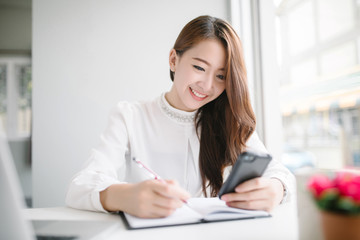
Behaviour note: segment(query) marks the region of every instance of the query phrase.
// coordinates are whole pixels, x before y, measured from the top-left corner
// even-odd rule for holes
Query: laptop
[[[1,120],[0,118],[0,204],[0,239],[23,240],[32,240],[36,239],[43,240],[51,239],[56,240],[85,239],[93,239],[102,238],[119,226],[119,223],[107,221],[83,221],[47,220],[43,221],[39,220],[33,221],[27,221],[23,215],[23,210],[25,207],[25,203],[17,174],[6,136],[3,130]]]

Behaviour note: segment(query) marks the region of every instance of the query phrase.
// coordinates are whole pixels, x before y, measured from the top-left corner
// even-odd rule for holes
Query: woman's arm
[[[100,200],[104,208],[108,211],[123,211],[138,217],[147,218],[156,218],[168,216],[174,212],[178,208],[182,206],[184,201],[186,201],[190,196],[190,194],[184,190],[174,181],[167,181],[164,183],[157,180],[150,180],[134,184],[116,184],[112,185],[100,193]]]
[[[115,184],[123,183],[124,176],[118,176],[119,169],[126,167],[125,155],[129,152],[129,147],[128,132],[124,115],[128,116],[132,114],[131,107],[126,103],[119,103],[115,109],[114,108],[109,117],[107,126],[100,138],[100,143],[98,147],[92,149],[91,154],[86,164],[81,171],[76,174],[71,181],[66,196],[66,204],[71,207],[86,210],[106,212],[100,201],[100,192]]]

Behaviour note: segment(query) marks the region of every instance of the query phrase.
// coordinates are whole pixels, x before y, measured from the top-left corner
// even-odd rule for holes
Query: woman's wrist
[[[113,212],[120,211],[124,210],[123,204],[125,200],[128,195],[127,193],[129,189],[130,189],[132,184],[127,184],[123,183],[125,184],[115,184],[111,185],[107,188],[104,190],[100,192],[100,201],[104,209],[110,212]]]
[[[276,188],[278,189],[277,194],[278,192],[277,197],[278,195],[277,200],[279,201],[275,201],[278,203],[276,204],[281,204],[281,203],[283,200],[284,196],[285,188],[281,180],[277,178],[270,178],[272,179],[275,184],[276,182]]]

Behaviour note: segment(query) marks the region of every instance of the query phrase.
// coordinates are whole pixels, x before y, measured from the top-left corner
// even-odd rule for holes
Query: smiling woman
[[[246,147],[246,142],[255,129],[256,122],[254,113],[250,103],[245,66],[241,42],[234,30],[228,23],[219,19],[208,17],[200,17],[187,24],[179,35],[170,54],[170,75],[174,83],[172,88],[168,95],[170,104],[172,95],[176,99],[175,89],[181,89],[180,84],[189,85],[190,94],[183,94],[183,98],[188,104],[197,100],[194,107],[199,110],[197,114],[197,129],[202,128],[200,140],[200,152],[199,159],[204,193],[206,194],[205,179],[208,179],[211,187],[211,195],[215,197],[223,182],[223,178],[219,178],[223,173],[224,168],[233,164],[237,157]],[[185,74],[182,70],[182,66],[192,65],[196,65],[194,77]],[[203,99],[195,94],[210,95]],[[205,105],[214,100],[212,104]],[[180,63],[179,58],[185,63]],[[176,93],[181,94],[180,90]]]
[[[150,102],[120,102],[110,117],[108,128],[101,137],[101,145],[93,150],[87,166],[73,178],[67,196],[67,205],[77,208],[101,211],[122,211],[139,217],[152,218],[169,216],[191,196],[216,196],[228,172],[235,162],[238,155],[248,149],[263,152],[267,151],[255,133],[255,118],[250,102],[241,44],[240,40],[230,25],[223,20],[209,16],[200,16],[187,24],[180,33],[169,56],[170,76],[173,84],[169,92]],[[270,211],[281,202],[285,201],[293,193],[293,177],[289,171],[274,159],[270,164],[263,177],[250,180],[238,186],[236,193],[224,194],[222,198],[229,206],[250,209],[260,209]],[[132,165],[134,157],[160,175],[166,181],[147,180],[142,171]]]
[[[225,50],[219,40],[206,40],[201,42],[181,55],[176,53],[176,49],[172,49],[170,53],[170,68],[173,73],[174,79],[174,83],[170,91],[165,96],[166,98],[172,106],[178,109],[186,111],[194,111],[217,98],[225,89],[224,71],[223,71],[225,63]]]

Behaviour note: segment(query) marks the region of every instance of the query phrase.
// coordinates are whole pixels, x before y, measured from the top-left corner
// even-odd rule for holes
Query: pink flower
[[[325,190],[332,189],[335,187],[333,182],[326,176],[322,175],[314,175],[309,181],[307,186],[308,188],[313,194],[316,198],[320,198],[321,195]]]
[[[312,193],[315,199],[317,205],[321,210],[331,211],[339,213],[350,214],[360,214],[360,172],[346,170],[346,171],[337,172],[335,178],[330,178],[325,175],[316,175],[309,179],[307,187]]]
[[[340,195],[352,198],[354,200],[357,202],[360,202],[360,175],[355,174],[350,172],[338,172],[334,181],[335,186],[339,189],[339,191]]]

